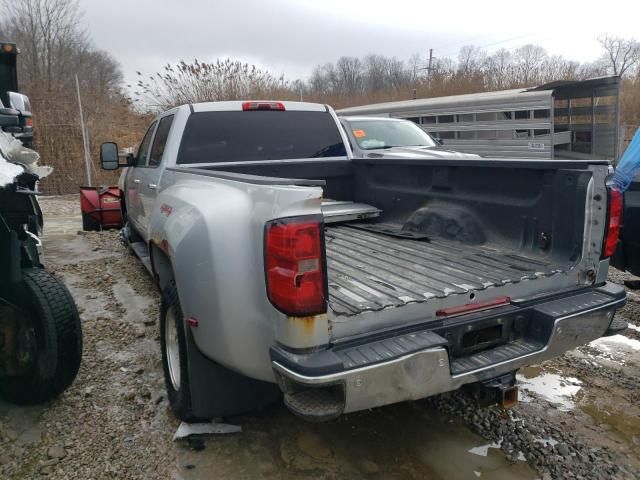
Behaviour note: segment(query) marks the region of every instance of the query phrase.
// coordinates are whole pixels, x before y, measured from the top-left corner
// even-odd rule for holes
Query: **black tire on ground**
[[[163,289],[160,316],[160,331],[163,369],[168,400],[175,414],[180,420],[187,421],[195,420],[192,407],[188,367],[188,361],[183,314],[175,285],[172,281]],[[167,348],[167,328],[173,328],[177,337],[180,381],[177,389],[171,378]]]
[[[210,359],[198,350],[190,331],[185,326],[177,290],[172,281],[163,290],[160,319],[162,357],[166,388],[169,402],[175,414],[180,420],[187,421],[203,420],[219,417],[233,416],[262,410],[281,398],[281,393],[277,384],[255,380],[232,371]],[[175,328],[170,334],[177,340],[178,354],[173,356],[178,358],[180,377],[179,388],[175,387],[170,374],[167,349],[167,326]]]
[[[100,230],[100,226],[90,215],[86,214],[82,214],[82,218],[83,228],[84,231],[96,231]]]
[[[43,269],[24,269],[22,282],[11,300],[28,315],[34,330],[37,347],[36,357],[28,369],[28,375],[5,377],[0,380],[0,396],[8,401],[19,404],[36,404],[56,397],[70,386],[78,372],[82,355],[82,330],[76,305],[70,293],[61,281]]]

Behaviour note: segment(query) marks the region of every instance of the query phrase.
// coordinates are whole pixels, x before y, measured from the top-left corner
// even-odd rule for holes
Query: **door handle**
[[[135,179],[134,178],[133,183],[138,184],[140,183],[140,179]]]
[[[155,190],[157,188],[157,184],[149,183],[148,186],[149,189]]]

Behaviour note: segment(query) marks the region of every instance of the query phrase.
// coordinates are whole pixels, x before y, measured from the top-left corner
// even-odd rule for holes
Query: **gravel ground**
[[[178,423],[168,408],[162,377],[157,320],[159,296],[141,264],[120,243],[116,232],[76,233],[69,217],[79,225],[77,196],[42,198],[45,215],[45,250],[49,269],[64,279],[79,306],[84,330],[84,355],[79,375],[70,389],[50,404],[26,408],[0,403],[0,479],[39,478],[83,479],[106,478],[259,478],[476,479],[640,479],[640,384],[640,353],[607,352],[597,345],[586,346],[522,373],[529,379],[557,375],[563,385],[573,383],[581,385],[564,406],[534,390],[521,391],[524,400],[509,412],[496,407],[482,408],[459,392],[420,401],[401,404],[345,416],[327,424],[313,425],[299,421],[280,404],[259,415],[226,420],[243,426],[243,434],[205,438],[204,443],[171,442]],[[640,324],[640,293],[630,292],[630,303],[618,313],[636,325]],[[631,276],[612,270],[611,280],[621,283]],[[629,329],[625,338],[637,340],[639,331]]]
[[[47,249],[50,270],[65,280],[78,304],[83,325],[84,351],[81,369],[73,386],[58,399],[43,408],[39,419],[40,441],[32,443],[17,441],[4,444],[2,449],[11,460],[0,468],[0,478],[32,478],[49,475],[55,478],[167,478],[173,465],[170,437],[159,433],[173,430],[178,424],[168,415],[157,345],[156,320],[158,305],[153,285],[143,269],[118,241],[116,232],[85,234],[69,241],[66,250]],[[139,299],[137,312],[129,312],[122,306],[126,297]],[[81,257],[90,257],[98,252],[107,254],[93,260],[77,261]],[[55,211],[65,214],[73,210],[55,205]]]
[[[55,216],[76,215],[81,215],[80,204],[78,199],[78,195],[72,194],[71,195],[49,196],[43,196],[39,197],[41,209],[45,217]]]

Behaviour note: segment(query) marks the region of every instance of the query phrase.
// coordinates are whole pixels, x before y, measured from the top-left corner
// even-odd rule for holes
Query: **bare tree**
[[[329,93],[330,89],[329,82],[324,72],[324,66],[319,65],[313,68],[309,82],[309,86],[310,90],[317,94],[322,95]]]
[[[540,68],[547,56],[547,53],[545,49],[539,45],[527,44],[515,50],[514,55],[514,61],[516,69],[518,73],[518,81],[525,85],[535,82],[539,80]]]
[[[487,82],[488,88],[495,89],[503,89],[507,85],[513,81],[513,61],[511,53],[507,50],[503,48],[495,52],[487,58],[486,63]]]
[[[388,59],[381,55],[371,54],[364,57],[364,66],[366,79],[367,89],[372,92],[383,90],[389,86],[388,69]]]
[[[5,32],[22,48],[22,59],[20,65],[22,76],[26,82],[33,83],[48,89],[68,81],[70,67],[73,62],[73,55],[90,45],[85,32],[81,25],[81,16],[78,0],[1,0]]]
[[[480,71],[486,59],[486,52],[480,48],[472,45],[466,45],[459,50],[458,59],[458,72],[464,75]]]
[[[420,76],[420,71],[424,69],[423,61],[419,53],[413,53],[409,59],[408,64],[408,69],[410,76],[410,82],[415,82]]]
[[[230,100],[271,97],[276,92],[289,86],[282,79],[252,65],[228,59],[209,63],[200,62],[196,59],[193,63],[187,63],[183,61],[175,65],[168,65],[164,67],[164,71],[152,75],[146,79],[140,79],[137,85],[139,89],[136,93],[138,100],[160,109],[167,109],[180,104],[208,101]]]
[[[404,62],[400,60],[395,57],[391,57],[387,62],[388,76],[389,86],[393,89],[398,89],[409,85],[411,76],[411,72],[405,68]]]
[[[81,52],[77,52],[73,57],[71,71],[77,73],[83,87],[88,90],[97,95],[110,95],[114,93],[118,93],[123,80],[122,72],[118,63],[109,53],[101,50],[88,49]]]
[[[540,67],[540,80],[543,82],[550,82],[556,80],[573,80],[579,78],[579,62],[568,60],[561,56],[556,55],[545,58]]]
[[[608,63],[609,71],[614,75],[622,76],[626,73],[634,68],[640,61],[640,43],[635,39],[627,39],[620,37],[616,37],[606,34],[599,37],[598,41],[604,50],[603,59]]]
[[[360,92],[363,86],[363,69],[362,62],[356,57],[348,57],[344,56],[339,58],[336,64],[336,70],[338,87],[341,92],[348,94],[354,94]]]

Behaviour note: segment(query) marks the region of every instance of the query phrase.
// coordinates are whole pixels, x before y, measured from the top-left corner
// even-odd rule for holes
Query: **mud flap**
[[[187,335],[188,365],[191,394],[192,410],[195,417],[203,419],[230,416],[253,412],[263,409],[279,400],[282,394],[277,384],[255,380],[236,373],[214,362],[201,353],[195,343],[191,332],[187,329]]]

